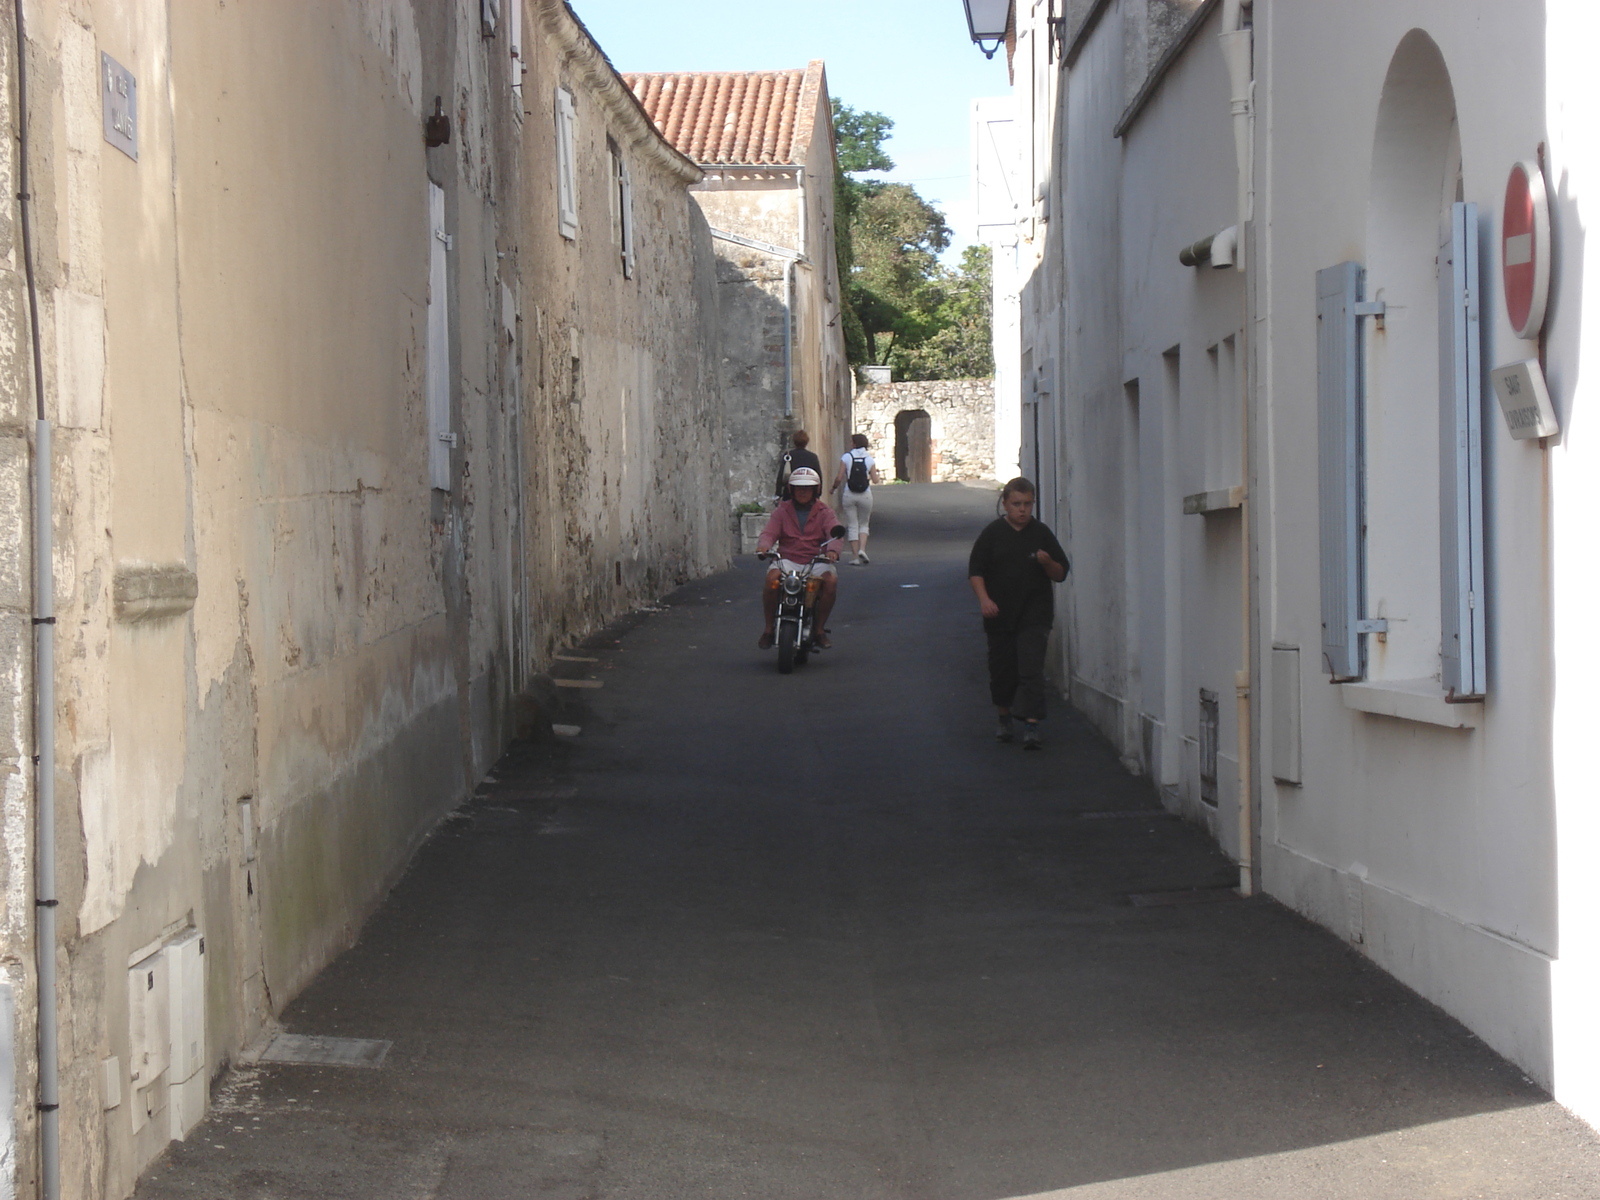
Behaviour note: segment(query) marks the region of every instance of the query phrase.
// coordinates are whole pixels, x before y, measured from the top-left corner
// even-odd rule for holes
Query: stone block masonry
[[[885,478],[927,483],[994,478],[994,381],[990,379],[962,379],[863,385],[855,396],[853,432],[864,432]]]

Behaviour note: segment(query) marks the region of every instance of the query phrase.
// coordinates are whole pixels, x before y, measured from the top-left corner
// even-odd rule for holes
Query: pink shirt
[[[797,563],[808,563],[823,553],[822,543],[829,539],[829,532],[839,521],[831,508],[819,498],[812,504],[803,533],[792,500],[782,501],[771,515],[759,539],[759,544],[770,547],[776,545],[782,557]]]

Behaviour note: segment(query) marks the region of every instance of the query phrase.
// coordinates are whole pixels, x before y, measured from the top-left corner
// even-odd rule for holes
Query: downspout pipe
[[[785,260],[784,273],[784,415],[787,419],[793,415],[793,313],[795,259]]]
[[[1239,893],[1248,897],[1257,891],[1259,867],[1255,855],[1254,733],[1253,608],[1255,601],[1251,566],[1252,508],[1254,498],[1251,449],[1252,348],[1248,281],[1243,298],[1238,372],[1242,483],[1240,568],[1241,574],[1241,665],[1235,676],[1238,778]],[[1247,269],[1247,233],[1253,213],[1253,146],[1254,128],[1253,31],[1248,19],[1253,0],[1223,0],[1220,41],[1230,81],[1230,106],[1235,142],[1237,173],[1237,222],[1234,228],[1233,264],[1240,273]],[[1214,241],[1206,251],[1217,258]]]
[[[36,899],[35,944],[38,994],[37,1007],[40,1194],[42,1200],[60,1200],[60,1142],[56,956],[57,945],[55,835],[55,753],[53,528],[51,427],[46,415],[42,367],[38,294],[33,251],[29,181],[29,129],[26,38],[23,0],[15,0],[18,155],[17,180],[22,251],[28,296],[36,419],[33,462],[34,584],[34,689]]]

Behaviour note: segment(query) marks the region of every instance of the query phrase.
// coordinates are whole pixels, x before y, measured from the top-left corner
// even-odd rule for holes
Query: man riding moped
[[[780,570],[785,566],[793,569],[812,564],[815,559],[826,558],[810,568],[820,587],[816,597],[813,642],[819,648],[831,647],[825,624],[836,599],[837,581],[835,566],[840,554],[832,532],[839,522],[830,507],[819,499],[821,476],[808,466],[795,469],[788,479],[791,497],[778,504],[758,539],[757,555],[765,555],[775,547],[782,562],[769,568],[763,588],[764,629],[757,643],[761,650],[773,646]]]

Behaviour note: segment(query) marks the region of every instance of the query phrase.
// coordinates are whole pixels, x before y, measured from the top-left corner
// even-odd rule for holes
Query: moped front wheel
[[[781,674],[788,674],[792,672],[796,661],[796,654],[798,647],[798,622],[791,620],[781,620],[778,626],[776,641],[778,654],[778,669]]]

